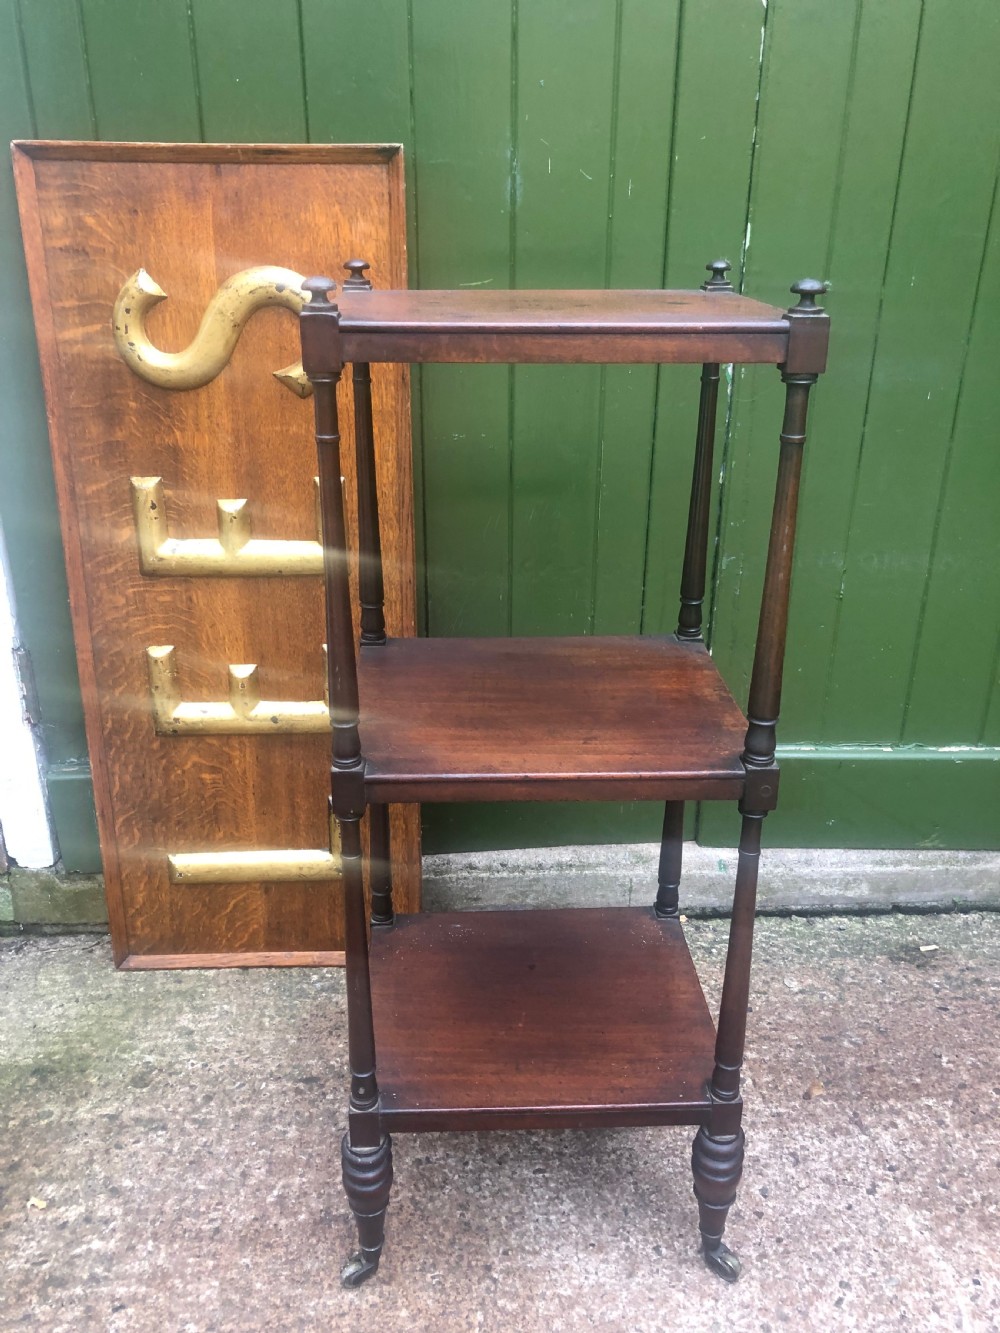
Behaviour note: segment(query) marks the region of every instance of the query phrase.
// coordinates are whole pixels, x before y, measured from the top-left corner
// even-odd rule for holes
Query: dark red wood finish
[[[733,294],[721,260],[700,292],[379,292],[368,289],[362,261],[352,261],[339,310],[330,300],[332,283],[317,279],[301,322],[304,366],[316,384],[330,642],[330,692],[334,724],[332,799],[344,846],[351,1092],[350,1129],[343,1146],[344,1184],[359,1226],[360,1251],[343,1272],[344,1283],[357,1286],[378,1269],[392,1171],[389,1131],[686,1123],[699,1125],[691,1160],[705,1260],[724,1280],[735,1280],[740,1265],[721,1239],[743,1168],[740,1075],[744,1049],[761,826],[777,795],[775,751],[799,478],[809,391],[825,365],[829,320],[816,303],[822,283],[797,283],[798,305],[786,313]],[[666,638],[384,639],[377,618],[381,575],[366,362],[390,359],[413,361],[701,361],[702,386],[677,635]],[[656,902],[639,909],[471,913],[393,917],[383,814],[386,801],[535,799],[624,800],[666,799]],[[730,360],[775,362],[786,385],[786,404],[748,718],[736,707],[701,640],[719,366]],[[684,942],[678,911],[685,799],[733,799],[743,815],[729,947],[717,1034]],[[363,596],[369,612],[357,663],[343,632],[348,584],[334,389],[344,360],[354,360]],[[371,950],[364,927],[359,821],[367,805],[371,812]]]
[[[669,800],[665,802],[655,904],[656,915],[663,920],[679,917],[679,893],[682,868],[684,820],[685,805],[683,801]]]
[[[801,369],[820,372],[825,366],[825,345],[817,326],[795,325],[786,311],[719,289],[688,291],[363,291],[346,288],[340,293],[340,344],[345,361],[549,363],[556,362],[704,363],[709,362],[794,363]],[[318,321],[303,327],[303,359],[307,374],[329,363],[331,328],[326,322]]]
[[[720,365],[716,362],[703,364],[697,435],[681,586],[681,601],[677,631],[678,638],[684,640],[702,640],[702,613],[706,582],[709,522],[711,502],[714,447]]]
[[[443,913],[397,916],[394,930],[377,933],[372,940],[373,1005],[378,1036],[382,1123],[390,1130],[584,1127],[607,1124],[692,1124],[706,1119],[710,1106],[706,1088],[712,1072],[715,1030],[678,921],[658,921],[651,907]]]
[[[390,801],[594,799],[739,799],[746,774],[740,758],[747,723],[701,643],[680,643],[673,637],[616,637],[476,639],[391,639],[383,646],[360,650],[361,727],[365,753],[365,785],[369,800]]]

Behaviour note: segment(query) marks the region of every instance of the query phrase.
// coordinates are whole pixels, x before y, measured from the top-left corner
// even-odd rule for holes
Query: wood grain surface
[[[382,1122],[387,1130],[541,1127],[655,1123],[698,1123],[709,1106],[706,1087],[712,1072],[715,1031],[679,922],[656,920],[651,907],[445,913],[397,918],[394,928],[373,932],[371,964]]]
[[[793,356],[792,327],[781,309],[730,293],[689,290],[442,290],[344,292],[335,297],[341,313],[339,333],[345,359],[365,361],[547,363],[633,363],[729,361],[779,363]],[[317,326],[309,334],[319,341],[323,331]]]
[[[124,279],[143,265],[169,295],[148,320],[150,333],[166,351],[187,345],[220,282],[244,268],[270,262],[302,272],[333,270],[358,253],[371,263],[374,282],[406,285],[401,154],[391,146],[337,148],[228,145],[17,145],[15,166],[49,416],[116,962],[213,963],[213,955],[243,955],[246,961],[310,963],[343,948],[342,906],[338,882],[170,885],[166,857],[171,852],[327,847],[328,740],[324,735],[159,736],[154,731],[144,657],[149,644],[174,644],[182,667],[185,700],[224,700],[228,664],[257,663],[264,698],[298,700],[322,698],[324,620],[322,578],[143,577],[139,570],[128,479],[134,475],[163,477],[172,537],[214,537],[217,498],[246,498],[255,537],[316,539],[311,405],[296,398],[270,375],[297,358],[298,328],[288,311],[264,310],[251,319],[228,367],[206,388],[182,394],[159,389],[134,376],[118,358],[111,336],[111,308]],[[409,395],[405,368],[376,367],[373,400],[379,450],[388,625],[397,635],[414,633]],[[412,911],[420,901],[417,811],[394,811],[398,903]],[[349,512],[353,512],[353,463],[346,457]],[[351,425],[349,394],[344,393],[345,426]]]
[[[361,649],[361,731],[369,796],[382,800],[544,800],[703,799],[739,797],[746,775],[740,759],[746,723],[701,643],[681,643],[673,638],[618,637],[390,640],[385,646]]]

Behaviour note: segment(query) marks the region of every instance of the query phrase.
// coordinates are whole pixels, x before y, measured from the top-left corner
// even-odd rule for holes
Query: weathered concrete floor
[[[760,922],[747,1069],[747,1169],[727,1237],[745,1262],[741,1283],[728,1289],[704,1269],[695,1251],[695,1212],[690,1193],[687,1130],[396,1137],[396,1185],[382,1272],[359,1293],[342,1292],[336,1274],[352,1233],[340,1188],[338,1143],[345,1119],[344,988],[341,972],[297,970],[114,974],[106,942],[81,937],[0,941],[0,1327],[63,1331],[439,1330],[990,1329],[1000,1328],[1000,1081],[996,1024],[1000,997],[1000,916],[766,919]],[[712,996],[717,992],[726,926],[709,921],[689,923],[692,948]]]

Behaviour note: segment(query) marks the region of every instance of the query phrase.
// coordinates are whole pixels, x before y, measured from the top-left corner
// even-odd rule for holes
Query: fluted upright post
[[[680,610],[676,634],[680,640],[702,640],[703,603],[705,595],[708,539],[717,402],[720,368],[719,363],[705,363],[702,368],[697,437],[691,488],[684,560],[682,573]]]
[[[747,710],[748,726],[742,759],[749,770],[771,767],[775,758],[777,721],[779,716],[800,477],[810,392],[819,374],[810,370],[790,370],[787,365],[780,368],[786,391],[775,495],[756,646]],[[800,298],[798,305],[788,312],[789,321],[827,321],[826,313],[816,305],[816,298],[827,289],[824,283],[806,279],[791,288]]]
[[[384,585],[375,454],[370,364],[354,362],[352,378],[353,393],[358,506],[360,635],[361,645],[384,645],[386,641],[384,606]],[[384,803],[369,806],[369,875],[371,895],[371,926],[376,927],[392,926],[393,922],[389,809]],[[373,285],[366,275],[370,266],[365,260],[348,260],[344,266],[349,275],[342,284],[345,291],[370,292]]]
[[[658,871],[658,887],[654,906],[656,916],[661,919],[676,919],[679,915],[679,891],[682,868],[684,815],[685,805],[683,801],[665,801]]]
[[[749,778],[741,810],[743,817],[734,905],[718,1030],[713,1095],[722,1100],[735,1100],[739,1094],[739,1077],[743,1056],[762,818],[775,803],[776,775],[760,771],[773,769],[785,647],[799,485],[809,392],[819,372],[789,372],[785,365],[780,369],[787,392],[781,433],[778,470],[756,650],[749,697],[748,726],[742,758]],[[792,286],[801,301],[789,314],[790,320],[827,318],[814,299],[826,289],[823,283],[806,280]]]
[[[702,639],[703,606],[706,582],[708,539],[714,447],[720,367],[718,363],[705,363],[702,368],[698,421],[681,587],[681,600],[677,632],[678,639],[698,641]],[[731,267],[726,260],[718,260],[707,266],[712,276],[700,288],[706,292],[732,293],[733,289],[726,276]]]
[[[354,400],[358,506],[359,594],[362,644],[384,644],[386,640],[384,609],[384,588],[375,456],[370,364],[357,362],[353,366],[352,383]],[[370,265],[364,260],[350,260],[344,265],[349,275],[343,284],[344,291],[372,291],[372,284],[365,274]]]
[[[339,311],[329,298],[336,285],[326,278],[312,278],[303,283],[311,298],[301,314],[304,364],[314,389],[326,601],[330,714],[332,723],[331,806],[340,828],[345,911],[345,952],[351,1080],[352,1142],[355,1147],[375,1147],[378,1142],[377,1118],[361,1116],[356,1127],[353,1114],[376,1111],[378,1102],[366,924],[365,920],[360,823],[365,811],[364,764],[360,742],[357,668],[351,607],[336,389],[342,372],[339,332]]]
[[[739,1277],[740,1264],[721,1238],[742,1172],[744,1135],[742,1129],[741,1072],[744,1055],[762,822],[776,799],[776,725],[779,713],[799,486],[809,393],[825,363],[828,317],[815,301],[826,289],[823,283],[805,279],[792,287],[800,302],[786,314],[790,325],[787,362],[780,368],[786,392],[772,521],[748,711],[748,726],[742,758],[747,774],[734,899],[711,1085],[712,1111],[696,1137],[691,1158],[699,1207],[703,1255],[711,1268],[729,1282]]]

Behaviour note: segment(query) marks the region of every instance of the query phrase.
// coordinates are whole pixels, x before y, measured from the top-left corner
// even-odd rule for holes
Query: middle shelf
[[[587,637],[545,638],[406,638],[361,647],[359,673],[362,745],[366,761],[366,793],[372,802],[411,801],[739,799],[746,774],[740,759],[747,723],[702,644],[663,637]]]

